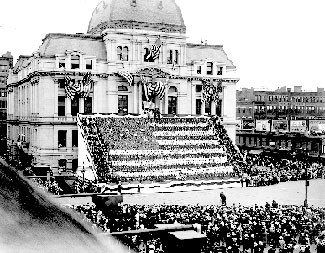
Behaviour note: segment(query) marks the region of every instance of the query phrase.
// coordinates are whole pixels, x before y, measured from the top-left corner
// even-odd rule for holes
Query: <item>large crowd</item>
[[[158,119],[139,117],[98,117],[80,117],[82,133],[87,142],[89,151],[92,155],[100,182],[110,182],[161,181],[204,179],[213,179],[220,178],[220,174],[226,177],[238,175],[238,166],[232,166],[243,159],[239,151],[229,138],[225,129],[216,117],[209,118],[205,117],[163,118]]]
[[[156,224],[196,224],[197,231],[206,235],[206,242],[203,252],[216,252],[217,248],[223,247],[229,252],[250,252],[263,252],[267,248],[271,253],[273,249],[282,252],[292,252],[296,247],[304,248],[306,253],[311,246],[316,244],[319,249],[325,249],[325,224],[324,220],[325,216],[325,208],[294,206],[282,206],[274,201],[271,203],[266,203],[265,206],[256,206],[247,207],[239,205],[228,206],[206,205],[132,205],[122,204],[102,210],[93,205],[73,206],[73,209],[83,214],[84,220],[92,223],[95,228],[105,232],[116,232],[147,228],[154,228]],[[137,250],[143,242],[142,236],[125,236],[122,241]],[[156,252],[163,252],[164,247],[159,239],[153,242],[154,238],[149,238],[149,244],[153,245],[157,250]]]
[[[316,159],[312,157],[302,156],[283,155],[275,153],[263,153],[257,154],[245,154],[245,165],[241,171],[244,182],[243,183],[249,186],[263,186],[275,184],[281,182],[302,180],[309,179],[324,178],[325,172],[325,166],[324,161]]]

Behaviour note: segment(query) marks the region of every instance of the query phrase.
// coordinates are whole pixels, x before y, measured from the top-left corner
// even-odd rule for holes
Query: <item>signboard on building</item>
[[[254,121],[253,119],[243,119],[242,122],[242,129],[254,129],[255,126]]]
[[[325,120],[309,120],[309,131],[316,132],[325,132]]]
[[[271,131],[287,132],[289,130],[288,121],[286,120],[272,120],[272,124]]]
[[[291,120],[290,123],[290,132],[304,132],[308,129],[307,128],[306,120]]]
[[[255,125],[255,130],[258,131],[270,131],[270,122],[267,120],[256,120]]]

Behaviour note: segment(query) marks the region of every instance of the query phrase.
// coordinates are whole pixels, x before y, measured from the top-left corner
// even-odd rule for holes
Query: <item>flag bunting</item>
[[[91,90],[92,84],[93,86],[93,81],[91,78],[91,73],[89,72],[87,72],[85,76],[84,75],[83,80],[75,80],[70,78],[72,77],[68,76],[65,76],[65,89],[68,99],[69,97],[72,101],[77,95],[80,97],[88,97]]]
[[[134,79],[132,74],[130,72],[126,71],[118,71],[117,74],[122,77],[126,79],[130,87],[131,85],[132,87],[133,81]]]
[[[162,43],[160,39],[160,37],[158,37],[158,38],[154,44],[152,45],[151,46],[150,51],[147,57],[146,56],[146,60],[153,61],[158,58],[159,58],[160,52],[161,47]]]

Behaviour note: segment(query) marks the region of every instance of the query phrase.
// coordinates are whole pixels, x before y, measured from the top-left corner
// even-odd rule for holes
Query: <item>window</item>
[[[202,114],[201,113],[202,102],[201,99],[196,99],[196,114],[198,115]]]
[[[126,95],[118,95],[118,112],[119,114],[123,114],[124,115],[128,113],[128,96]]]
[[[211,101],[209,102],[206,101],[205,104],[205,113],[209,115],[211,115]]]
[[[168,99],[168,114],[177,114],[177,97],[171,96],[169,96]]]
[[[147,60],[148,55],[149,57],[150,51],[148,48],[144,48],[144,62],[153,62],[153,61],[150,56],[149,60],[148,58]]]
[[[122,59],[123,61],[122,49],[121,45],[120,47],[119,45],[117,48],[117,60],[121,61]]]
[[[85,98],[84,99],[84,113],[87,114],[91,114],[92,112],[92,97],[87,97]]]
[[[223,73],[223,67],[220,67],[217,73],[217,75],[222,75]]]
[[[213,75],[213,63],[211,62],[207,62],[207,75]]]
[[[78,130],[72,130],[72,147],[78,147]]]
[[[65,88],[65,80],[63,79],[58,79],[59,88]]]
[[[65,96],[58,96],[58,116],[65,116]]]
[[[167,64],[172,64],[173,62],[173,52],[174,51],[170,50],[168,52]]]
[[[78,167],[78,159],[73,159],[72,162],[72,171],[75,172],[77,171]]]
[[[86,68],[87,70],[91,70],[93,68],[92,64],[93,65],[92,63],[94,62],[90,59],[86,59]]]
[[[67,131],[65,130],[58,130],[58,145],[59,149],[61,147],[66,147],[66,137]]]
[[[71,101],[71,115],[73,116],[77,116],[77,115],[79,112],[79,98],[77,97],[76,99],[76,97],[72,100]]]
[[[197,66],[197,74],[201,74],[202,72],[202,67],[201,66]]]
[[[123,62],[124,61],[128,61],[128,53],[129,51],[127,46],[125,46],[124,48],[123,46],[122,57]]]
[[[127,86],[121,85],[122,86],[118,86],[118,91],[128,91],[128,90]]]
[[[178,50],[175,50],[175,64],[178,64],[179,52]]]
[[[196,92],[202,92],[202,85],[196,85]]]
[[[71,55],[71,69],[79,69],[80,67],[80,56],[78,55]]]
[[[58,163],[59,167],[59,171],[60,169],[59,174],[61,171],[65,171],[66,169],[67,160],[65,159],[59,159]]]
[[[59,59],[59,68],[65,68],[65,59]]]

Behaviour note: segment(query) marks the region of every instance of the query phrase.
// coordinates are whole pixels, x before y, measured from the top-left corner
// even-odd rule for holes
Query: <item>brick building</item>
[[[237,106],[236,119],[250,118],[251,119],[301,119],[320,118],[325,117],[325,93],[324,88],[317,88],[317,91],[312,92],[308,91],[302,91],[302,86],[294,86],[294,89],[283,87],[273,91],[254,90],[254,88],[243,88],[241,91],[237,90]]]

